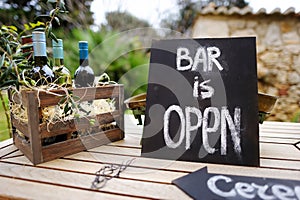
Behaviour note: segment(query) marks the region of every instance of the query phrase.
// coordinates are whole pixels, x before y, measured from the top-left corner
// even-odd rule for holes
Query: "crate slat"
[[[30,146],[30,142],[29,144],[25,139],[20,138],[17,134],[14,134],[13,137],[14,145],[29,159],[33,164],[33,154]]]
[[[15,118],[16,117],[11,116],[11,120],[12,126],[21,132],[27,137],[30,138],[30,135],[28,131],[28,124],[20,121]]]
[[[107,85],[109,86],[93,87],[81,88],[77,88],[72,91],[74,96],[76,96],[80,97],[80,101],[88,101],[96,99],[98,99],[115,98],[120,96],[119,94],[120,90],[119,89],[124,87],[121,85]],[[61,96],[63,96],[66,94],[65,91],[61,90],[58,90],[54,91],[49,91],[48,93],[44,91],[39,91],[40,107],[57,105],[60,100],[61,100]],[[30,93],[33,91],[24,91]],[[57,94],[57,95],[51,94],[53,93]]]
[[[57,122],[53,124],[48,125],[44,122],[45,123],[40,124],[40,129],[41,137],[44,138],[63,134],[76,131],[77,130],[79,130],[91,128],[98,126],[102,124],[108,124],[114,122],[117,118],[121,118],[118,111],[115,111],[111,113],[105,113],[95,116],[96,121],[95,125],[91,125],[89,121],[90,118],[91,120],[91,117],[86,118],[82,118],[78,120],[73,120],[75,119],[65,121],[63,122]]]

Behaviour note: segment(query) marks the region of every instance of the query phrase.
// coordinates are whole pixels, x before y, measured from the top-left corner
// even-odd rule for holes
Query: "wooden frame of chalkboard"
[[[245,37],[241,38],[193,39],[178,39],[153,41],[151,51],[144,130],[142,141],[142,156],[147,157],[190,161],[252,166],[259,166],[259,145],[258,122],[257,87],[256,46],[256,39],[252,37]]]

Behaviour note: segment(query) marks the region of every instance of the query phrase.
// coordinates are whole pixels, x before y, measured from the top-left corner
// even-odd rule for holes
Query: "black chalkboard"
[[[208,173],[206,167],[172,181],[172,183],[176,185],[186,193],[194,199],[201,200],[226,199],[240,199],[238,200],[247,199],[289,199],[300,199],[300,181],[278,179],[257,177],[240,176],[217,174]]]
[[[255,37],[241,38],[199,39],[179,39],[154,41],[152,45],[150,62],[145,120],[142,142],[142,156],[147,157],[191,161],[255,166],[259,165],[258,119],[257,92],[256,50]]]

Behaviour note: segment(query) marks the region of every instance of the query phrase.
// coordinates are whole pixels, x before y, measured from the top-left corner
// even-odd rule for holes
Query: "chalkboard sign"
[[[198,39],[179,39],[154,41],[152,45],[150,62],[145,119],[142,143],[142,156],[147,157],[189,161],[219,163],[239,165],[259,166],[258,117],[257,90],[256,51],[255,37],[242,38]]]
[[[206,167],[183,177],[177,179],[172,182],[184,191],[190,196],[194,199],[201,200],[226,199],[263,199],[261,200],[270,199],[300,199],[300,181],[267,178],[257,177],[236,176],[232,175],[213,174],[208,172]]]

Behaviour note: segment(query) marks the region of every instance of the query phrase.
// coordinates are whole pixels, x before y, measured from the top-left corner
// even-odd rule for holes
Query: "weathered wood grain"
[[[128,198],[165,199],[189,199],[189,197],[174,185],[171,184],[172,180],[204,167],[208,167],[208,172],[224,174],[259,177],[288,179],[300,181],[300,152],[293,144],[298,141],[298,135],[300,131],[300,124],[284,124],[280,127],[280,123],[266,123],[266,128],[261,128],[260,137],[260,155],[261,167],[247,167],[227,165],[177,161],[140,157],[141,149],[140,142],[142,135],[142,128],[135,125],[135,123],[127,124],[128,119],[125,115],[125,139],[93,148],[91,148],[96,138],[86,143],[87,146],[91,145],[89,150],[84,151],[47,162],[34,166],[25,156],[7,157],[0,159],[0,184],[6,187],[0,187],[0,197],[5,196],[35,199],[65,199],[66,197],[70,199],[124,199]],[[91,182],[94,180],[95,172],[102,167],[112,164],[121,164],[132,159],[134,160],[127,169],[121,173],[119,178],[114,178],[108,182],[104,188],[96,191],[90,189]],[[21,153],[11,144],[13,140],[8,140],[0,144],[0,156],[11,152],[10,156]],[[51,151],[56,151],[57,147],[53,146]],[[274,125],[276,131],[272,132],[272,125]],[[18,143],[22,143],[22,140],[14,140]],[[291,126],[295,129],[285,128]],[[29,148],[25,145],[24,149]]]

